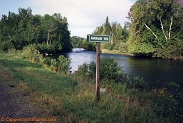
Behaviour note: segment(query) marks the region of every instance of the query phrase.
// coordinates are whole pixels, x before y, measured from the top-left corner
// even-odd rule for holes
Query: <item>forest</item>
[[[102,51],[106,50],[108,52],[113,53],[126,54],[130,54],[138,56],[144,56],[161,58],[174,59],[183,59],[183,34],[183,11],[181,7],[173,0],[137,0],[133,6],[132,5],[128,14],[128,21],[123,24],[123,26],[117,22],[109,22],[110,18],[107,16],[102,25],[97,27],[91,34],[104,35],[110,35],[111,39],[111,43],[102,43],[101,46]],[[66,17],[62,17],[60,13],[56,13],[52,15],[45,14],[44,16],[38,15],[33,15],[31,8],[24,9],[19,7],[18,14],[9,11],[8,15],[3,15],[0,21],[0,51],[7,51],[11,49],[21,50],[25,46],[32,44],[42,53],[54,53],[67,52],[72,51],[72,47],[80,47],[84,48],[88,50],[95,50],[95,43],[87,42],[86,38],[82,38],[77,36],[70,36],[70,32],[68,28],[68,23]]]
[[[68,24],[67,19],[66,17],[62,17],[60,13],[56,13],[52,15],[45,14],[44,16],[38,15],[33,15],[32,12],[31,8],[23,9],[25,8],[19,8],[18,11],[18,15],[13,12],[9,12],[8,15],[3,15],[0,21],[0,50],[3,51],[7,51],[11,49],[22,50],[25,46],[30,45],[35,45],[36,48],[42,53],[54,53],[67,52],[72,50],[72,48],[70,36],[70,32],[68,29]]]
[[[125,23],[123,27],[119,23],[115,22],[109,23],[109,17],[107,16],[104,24],[98,27],[94,30],[93,34],[106,35],[110,35],[111,39],[110,43],[102,43],[102,49],[106,49],[111,51],[115,53],[126,54],[132,54],[138,56],[143,56],[163,58],[172,59],[183,59],[183,40],[182,42],[183,36],[183,11],[181,7],[173,0],[137,0],[135,4],[131,8],[129,12],[127,17],[129,21]]]

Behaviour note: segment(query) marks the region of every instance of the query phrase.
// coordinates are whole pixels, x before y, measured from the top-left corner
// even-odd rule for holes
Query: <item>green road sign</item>
[[[87,41],[92,42],[110,42],[110,36],[108,35],[87,35]]]

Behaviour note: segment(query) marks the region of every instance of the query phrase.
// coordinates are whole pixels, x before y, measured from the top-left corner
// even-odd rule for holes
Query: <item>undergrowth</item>
[[[169,122],[176,123],[182,122],[183,118],[183,106],[182,108],[183,100],[182,95],[177,84],[172,81],[166,88],[146,89],[147,85],[143,84],[146,83],[139,77],[134,77],[126,74],[121,71],[115,72],[115,67],[118,68],[115,63],[108,64],[115,61],[104,59],[105,63],[103,63],[103,70],[109,69],[113,72],[108,75],[106,72],[102,79],[101,87],[106,89],[106,91],[101,93],[101,97],[99,102],[95,102],[95,81],[94,76],[95,72],[93,72],[94,63],[81,65],[77,73],[69,74],[66,71],[62,73],[58,70],[52,68],[56,67],[70,61],[61,56],[58,60],[47,60],[50,58],[44,58],[37,51],[36,55],[39,59],[35,61],[32,61],[32,57],[22,59],[22,51],[15,52],[20,55],[4,54],[0,54],[0,66],[9,70],[16,79],[22,80],[15,86],[23,92],[23,96],[30,96],[31,101],[37,105],[42,113],[45,114],[56,117],[58,122],[84,123],[92,122],[97,123],[145,123],[165,123]],[[61,70],[68,70],[68,67],[60,67]],[[114,78],[112,80],[105,77],[106,75]],[[113,67],[109,67],[111,64]],[[105,65],[106,62],[107,68]]]

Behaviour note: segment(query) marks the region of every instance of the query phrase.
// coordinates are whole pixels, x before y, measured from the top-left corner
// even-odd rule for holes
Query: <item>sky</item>
[[[3,14],[7,15],[9,11],[16,13],[18,13],[18,8],[23,8],[27,9],[29,6],[32,10],[32,13],[35,14],[43,15],[48,14],[52,15],[54,13],[60,13],[62,16],[67,18],[69,26],[69,29],[71,33],[71,36],[76,36],[85,37],[88,35],[86,34],[91,34],[96,28],[96,27],[100,26],[105,23],[105,20],[107,16],[109,17],[109,21],[112,22],[117,22],[121,24],[123,26],[124,22],[127,21],[128,11],[129,13],[130,8],[135,2],[137,0],[0,0],[0,16],[1,18]]]
[[[183,0],[176,0],[178,4],[182,7],[183,7]]]

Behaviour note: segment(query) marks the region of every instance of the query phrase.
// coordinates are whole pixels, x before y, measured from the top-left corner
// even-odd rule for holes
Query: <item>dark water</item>
[[[153,59],[155,58],[141,58],[129,56],[120,55],[108,54],[101,54],[101,58],[102,57],[114,58],[117,63],[121,66],[125,72],[130,73],[134,75],[138,75],[143,77],[145,81],[152,85],[161,86],[170,82],[175,82],[182,86],[183,88],[183,61],[177,60]],[[96,57],[95,55],[96,55],[95,51],[87,51],[81,48],[75,48],[74,47],[73,52],[64,54],[66,57],[71,59],[71,63],[72,71],[76,71],[78,68],[78,66],[83,64],[84,63],[90,63],[91,61],[95,61]]]

